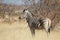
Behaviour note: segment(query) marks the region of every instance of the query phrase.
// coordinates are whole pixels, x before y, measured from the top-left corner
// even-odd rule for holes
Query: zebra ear
[[[24,9],[23,12],[24,12],[28,9]]]

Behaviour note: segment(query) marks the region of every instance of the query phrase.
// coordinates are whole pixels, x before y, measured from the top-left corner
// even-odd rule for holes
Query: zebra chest
[[[37,19],[32,18],[28,18],[26,19],[29,26],[32,27],[38,27],[38,23],[39,24]]]
[[[31,24],[33,27],[38,27],[38,21],[34,20],[33,21],[32,19]]]

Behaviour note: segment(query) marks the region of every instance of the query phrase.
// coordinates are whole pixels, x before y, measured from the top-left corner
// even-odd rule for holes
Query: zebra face
[[[23,18],[27,18],[28,16],[29,14],[30,16],[28,9],[24,9],[23,12],[20,17],[22,19]]]

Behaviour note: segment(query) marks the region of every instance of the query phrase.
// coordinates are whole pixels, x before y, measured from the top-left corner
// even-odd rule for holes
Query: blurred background
[[[33,15],[34,13],[34,16],[40,16],[41,15],[45,17],[48,17],[54,22],[52,23],[60,21],[60,0],[0,0],[0,17],[1,21],[2,19],[6,21],[6,19],[8,19],[7,22],[9,19],[9,21],[13,19],[13,20],[17,20],[13,18],[19,16],[20,16],[21,12],[22,14],[23,9],[27,9],[26,8],[30,10]]]

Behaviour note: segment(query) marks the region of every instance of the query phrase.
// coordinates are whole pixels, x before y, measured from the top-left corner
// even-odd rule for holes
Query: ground
[[[11,24],[9,23],[0,23],[0,40],[60,40],[60,30],[51,30],[50,34],[46,35],[48,34],[43,30],[36,30],[35,34],[36,32],[35,36],[32,36],[29,28],[27,23],[25,22],[27,21],[17,21],[19,22],[15,22]]]

